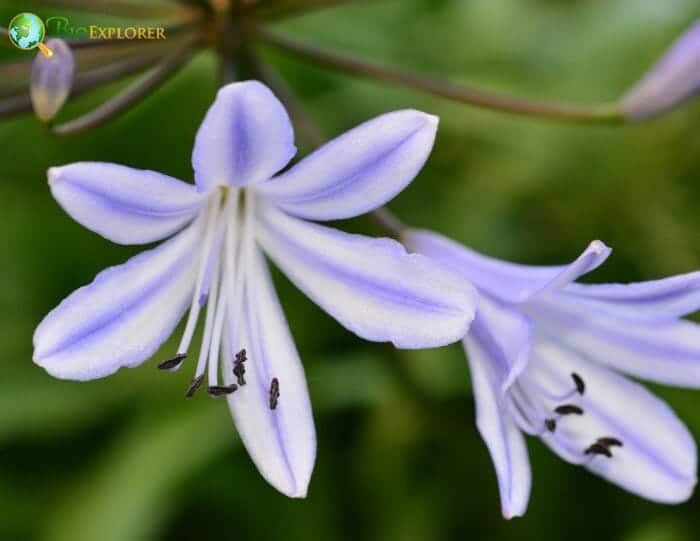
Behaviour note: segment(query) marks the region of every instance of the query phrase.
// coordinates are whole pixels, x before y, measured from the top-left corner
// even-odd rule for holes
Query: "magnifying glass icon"
[[[43,42],[46,36],[46,29],[43,20],[33,13],[25,12],[14,16],[8,25],[8,33],[10,41],[14,46],[22,50],[29,51],[38,48],[43,55],[47,58],[52,58],[53,52]]]

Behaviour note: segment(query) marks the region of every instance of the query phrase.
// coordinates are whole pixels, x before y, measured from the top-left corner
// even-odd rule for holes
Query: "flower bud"
[[[623,99],[622,108],[626,117],[633,120],[641,120],[654,117],[679,106],[691,99],[700,92],[700,23],[696,23],[679,38],[674,43],[667,52],[647,74]]]
[[[55,53],[49,58],[42,54],[37,54],[32,66],[30,92],[34,111],[38,118],[45,122],[51,120],[59,111],[69,96],[73,83],[75,71],[75,62],[73,54],[66,42],[61,39],[52,39],[47,41],[46,46]]]

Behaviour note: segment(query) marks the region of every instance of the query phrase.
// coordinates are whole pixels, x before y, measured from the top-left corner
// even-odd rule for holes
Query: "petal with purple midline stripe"
[[[663,56],[645,76],[628,93],[623,99],[621,107],[626,116],[632,119],[641,120],[657,116],[680,105],[700,93],[700,23],[696,22],[677,39],[669,48]]]
[[[516,264],[485,256],[443,236],[426,230],[409,230],[404,235],[405,244],[413,251],[426,255],[467,279],[479,289],[504,302],[519,303],[524,302],[537,295],[541,295],[561,288],[602,264],[612,251],[600,241],[593,241],[579,257],[569,265],[553,266],[533,266]]]
[[[160,246],[133,257],[124,264],[107,269],[96,276],[92,283],[75,291],[45,317],[34,334],[34,361],[54,376],[62,379],[89,380],[110,375],[121,367],[134,367],[149,358],[170,335],[191,301],[195,284],[201,228],[201,219]]]
[[[460,340],[465,334],[474,316],[476,300],[474,289],[440,268],[427,258],[417,254],[408,254],[398,242],[384,238],[377,239],[347,233],[294,218],[270,206],[263,208],[258,217],[257,237],[266,252],[292,281],[317,304],[347,328],[364,339],[380,342],[388,341],[400,348],[416,348],[437,347]]]
[[[489,347],[487,342],[481,339],[478,315],[471,332],[463,343],[468,355],[474,397],[476,405],[477,427],[489,451],[496,473],[501,501],[502,512],[505,518],[510,518],[524,515],[527,508],[531,486],[531,471],[527,448],[522,434],[515,422],[505,410],[501,388],[502,380],[493,351]]]
[[[255,187],[258,191],[290,214],[300,217],[317,220],[329,220],[349,218],[368,212],[386,203],[398,194],[415,178],[427,159],[434,143],[438,122],[437,117],[413,110],[403,110],[382,115],[358,126],[326,144],[281,175]]]
[[[476,321],[479,321],[480,334],[483,345],[487,343],[491,354],[492,361],[497,363],[497,373],[501,381],[501,391],[506,392],[519,375],[525,368],[530,358],[534,331],[534,324],[528,316],[482,294],[479,299]]]
[[[255,80],[227,85],[220,89],[214,102],[207,113],[196,136],[192,159],[197,186],[203,191],[207,191],[218,185],[240,186],[266,180],[286,166],[296,152],[293,129],[284,107],[268,88]]]
[[[683,387],[700,388],[700,325],[691,321],[679,320],[653,323],[629,321],[610,317],[604,313],[598,312],[568,298],[554,296],[545,302],[536,303],[526,309],[537,320],[538,331],[595,362],[643,379]]]
[[[563,296],[580,303],[592,310],[604,313],[614,317],[636,321],[654,322],[674,319],[694,312],[700,309],[700,272],[692,272],[663,279],[626,284],[571,284],[562,290]]]
[[[566,416],[558,421],[555,434],[547,433],[544,441],[565,460],[571,460],[571,453],[578,453],[578,463],[582,463],[591,471],[631,492],[650,500],[665,503],[679,503],[690,497],[696,482],[697,454],[695,443],[687,429],[668,405],[642,386],[612,371],[594,364],[546,340],[536,343],[532,361],[528,367],[527,376],[555,395],[571,389],[571,374],[576,372],[586,383],[586,391],[576,402],[584,411],[583,415]],[[611,446],[612,458],[599,455],[585,455],[584,451],[600,437],[619,439],[623,446]]]
[[[245,377],[246,383],[227,398],[238,431],[249,454],[265,479],[278,490],[288,496],[302,498],[306,495],[316,456],[316,438],[311,406],[304,371],[262,254],[256,246],[246,269],[246,283],[245,320],[239,336],[233,337],[234,352],[246,347]],[[270,388],[273,377],[279,382],[280,396],[274,409],[270,408]],[[235,382],[230,363],[224,367],[224,380],[229,384]]]
[[[182,228],[196,216],[205,200],[204,196],[196,190],[195,186],[153,171],[141,170],[108,163],[92,162],[78,162],[66,166],[50,168],[48,174],[50,189],[55,199],[70,216],[82,225],[110,240],[122,244],[144,244],[162,239]]]

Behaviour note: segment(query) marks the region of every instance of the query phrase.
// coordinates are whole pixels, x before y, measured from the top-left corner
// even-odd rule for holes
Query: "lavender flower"
[[[696,445],[685,427],[666,403],[621,373],[674,386],[700,387],[700,326],[679,318],[700,308],[700,272],[660,280],[629,284],[582,285],[574,281],[602,264],[612,251],[600,241],[592,242],[578,259],[568,266],[538,267],[512,264],[483,256],[439,235],[424,231],[411,231],[406,234],[407,246],[442,263],[460,275],[468,291],[473,283],[480,293],[477,315],[463,342],[468,356],[477,410],[477,425],[491,455],[496,470],[505,518],[525,514],[532,479],[523,432],[540,437],[555,453],[568,462],[578,464],[633,493],[653,501],[673,504],[689,498],[696,482]]]
[[[60,110],[68,98],[73,84],[75,72],[75,60],[70,48],[63,39],[50,39],[46,44],[54,53],[49,59],[44,54],[38,53],[32,65],[30,92],[32,103],[35,113],[40,120],[46,122],[52,119]]]
[[[402,190],[418,173],[432,149],[438,119],[417,111],[405,110],[380,116],[333,140],[280,175],[271,178],[294,157],[293,131],[284,108],[266,87],[254,81],[222,87],[198,131],[192,158],[196,186],[150,171],[136,170],[108,163],[77,163],[49,170],[49,182],[54,197],[75,220],[113,242],[140,245],[173,236],[164,243],[98,275],[93,282],[70,295],[41,322],[34,335],[34,361],[58,378],[86,380],[107,376],[122,367],[136,367],[155,353],[172,332],[189,306],[189,315],[176,356],[160,364],[161,369],[177,370],[188,354],[201,310],[206,306],[203,336],[194,377],[186,395],[191,396],[207,377],[209,394],[226,395],[236,425],[245,446],[264,477],[283,494],[305,497],[315,457],[315,432],[303,368],[273,286],[261,249],[317,304],[358,336],[374,341],[389,341],[401,348],[433,347],[460,340],[474,316],[475,293],[467,288],[457,288],[453,279],[424,256],[408,254],[397,241],[348,234],[300,219],[331,220],[352,217],[378,207]]]
[[[622,108],[626,116],[631,119],[640,120],[654,117],[679,106],[696,96],[700,91],[700,23],[696,23],[675,42],[661,59],[639,83],[626,95],[622,102]]]

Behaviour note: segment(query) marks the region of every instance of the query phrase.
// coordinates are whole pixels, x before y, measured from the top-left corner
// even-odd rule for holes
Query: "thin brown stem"
[[[616,105],[585,107],[549,103],[508,96],[461,85],[450,82],[381,65],[343,53],[326,49],[264,29],[259,29],[258,37],[264,42],[309,60],[319,65],[349,74],[379,81],[393,85],[406,87],[436,95],[453,101],[478,107],[512,114],[537,117],[554,120],[590,123],[620,123],[625,120]]]
[[[400,239],[406,227],[402,221],[392,212],[386,207],[380,207],[371,212],[370,216],[375,222],[378,225],[386,231],[393,237]]]
[[[77,75],[70,94],[71,99],[77,97],[103,84],[115,82],[121,78],[141,71],[163,59],[163,54],[151,54],[149,55],[122,59],[102,67]],[[32,111],[32,104],[30,96],[25,90],[0,101],[0,118],[12,116]]]
[[[373,0],[278,0],[275,2],[271,2],[263,0],[247,0],[241,3],[238,9],[243,12],[252,13],[261,20],[266,20],[277,19],[302,15],[312,12],[334,7],[344,4],[357,3],[369,3]]]
[[[127,58],[99,68],[77,75],[70,97],[74,97],[103,84],[117,81],[121,78],[141,71],[163,59],[163,54],[151,54],[132,58]]]
[[[199,8],[179,3],[164,4],[117,0],[91,0],[87,2],[83,0],[41,0],[44,6],[75,9],[97,14],[107,14],[125,17],[152,18],[188,18],[195,12],[199,12]]]
[[[173,53],[118,95],[86,114],[73,120],[52,127],[51,131],[58,135],[73,135],[98,126],[114,118],[127,110],[133,105],[137,103],[151,91],[166,81],[184,65],[192,55],[194,50],[191,43]]]
[[[217,41],[219,68],[219,78],[221,86],[234,82],[238,76],[236,65],[235,52],[239,45],[237,32],[234,30],[233,23],[230,11],[231,7],[229,3],[224,2],[216,5],[216,16],[215,21],[217,36]]]
[[[32,102],[29,94],[21,94],[23,95],[14,96],[0,100],[0,118],[4,118],[13,116],[33,110],[32,109]]]

